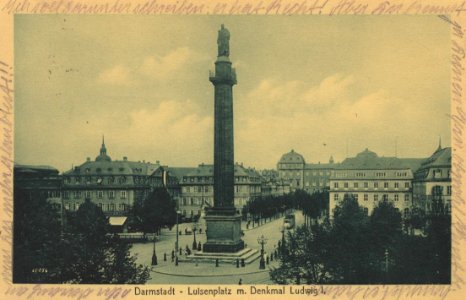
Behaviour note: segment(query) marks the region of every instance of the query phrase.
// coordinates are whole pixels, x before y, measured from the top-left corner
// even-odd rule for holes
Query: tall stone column
[[[215,72],[211,72],[209,78],[214,86],[215,94],[214,149],[214,206],[206,212],[207,236],[207,241],[203,247],[203,252],[236,252],[244,248],[244,243],[241,239],[241,215],[237,213],[234,204],[234,146],[233,123],[233,98],[232,87],[237,83],[235,71],[229,58],[229,43],[230,33],[222,24],[218,34],[218,55],[215,65]]]

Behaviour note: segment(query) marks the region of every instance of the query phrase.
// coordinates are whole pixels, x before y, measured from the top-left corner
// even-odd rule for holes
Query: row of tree
[[[253,219],[262,218],[269,218],[273,216],[286,211],[291,208],[303,210],[304,214],[313,218],[320,216],[326,211],[328,210],[328,191],[320,191],[310,194],[302,190],[297,190],[288,194],[277,196],[271,196],[259,197],[250,201],[247,205],[244,206],[242,212],[243,216],[252,216]]]
[[[281,263],[279,267],[271,271],[271,277],[276,283],[283,284],[296,282],[298,277],[309,283],[377,284],[384,283],[412,284],[425,283],[449,283],[451,279],[450,275],[451,267],[451,216],[447,213],[433,213],[426,217],[427,226],[424,235],[414,235],[405,233],[402,229],[402,218],[400,212],[389,201],[381,201],[369,217],[364,210],[352,196],[345,196],[344,200],[335,209],[332,223],[327,218],[324,222],[297,228],[296,231],[288,234],[280,252]]]
[[[48,202],[46,198],[38,192],[25,191],[15,188],[14,193],[14,225],[13,248],[13,283],[91,283],[120,284],[124,283],[139,284],[145,283],[149,278],[149,269],[136,263],[136,257],[130,255],[130,249],[131,245],[124,242],[116,235],[111,234],[107,219],[102,210],[88,199],[79,208],[76,212],[63,215],[66,220],[67,227],[62,226],[61,214],[56,206]]]

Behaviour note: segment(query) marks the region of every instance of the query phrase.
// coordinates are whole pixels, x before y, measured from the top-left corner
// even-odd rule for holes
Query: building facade
[[[185,174],[181,174],[180,180],[181,194],[179,200],[179,210],[184,217],[189,219],[201,215],[204,208],[213,206],[213,165],[201,164],[198,167],[191,170],[186,170]],[[261,196],[261,176],[256,170],[245,167],[239,164],[235,164],[234,169],[234,205],[240,212],[242,207],[252,200]]]
[[[369,215],[381,200],[386,200],[394,204],[404,216],[408,215],[412,207],[412,187],[413,173],[420,165],[423,159],[408,159],[392,157],[380,157],[375,153],[367,149],[353,157],[345,159],[332,173],[330,180],[329,210],[330,218],[333,218],[334,209],[344,198],[346,194],[352,195],[365,210]]]
[[[338,165],[334,163],[333,157],[330,158],[328,163],[318,163],[316,164],[306,163],[303,156],[292,149],[289,153],[283,154],[278,163],[277,164],[277,169],[279,173],[279,178],[289,183],[290,191],[301,189],[310,193],[327,189],[329,189],[331,172]]]
[[[63,174],[63,201],[65,210],[72,211],[76,211],[86,198],[88,198],[100,207],[106,215],[127,215],[131,207],[137,199],[143,199],[150,191],[153,187],[163,186],[162,177],[156,176],[150,176],[160,167],[159,163],[154,164],[149,162],[136,162],[130,161],[125,157],[121,160],[112,160],[107,154],[104,139],[99,154],[94,161],[89,158],[82,164],[68,171]]]
[[[49,166],[42,166],[24,165],[14,164],[14,187],[30,193],[38,193],[57,206],[61,206],[61,199],[62,195],[61,191],[62,187],[62,179],[57,169]]]
[[[451,170],[451,147],[443,148],[439,145],[438,149],[427,159],[423,162],[418,170],[414,173],[413,188],[413,203],[415,207],[427,213],[431,213],[433,210],[441,208],[448,212],[451,212],[451,199],[452,193]],[[435,205],[440,205],[443,207],[435,207]]]

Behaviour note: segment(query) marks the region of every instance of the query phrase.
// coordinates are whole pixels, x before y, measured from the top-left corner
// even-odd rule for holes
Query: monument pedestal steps
[[[246,264],[250,264],[260,258],[260,251],[256,249],[245,248],[237,252],[231,253],[216,253],[199,251],[187,256],[179,259],[182,261],[196,263],[209,263],[214,264],[218,258],[219,264],[224,263],[232,264],[236,264],[238,258],[240,263],[243,258]]]

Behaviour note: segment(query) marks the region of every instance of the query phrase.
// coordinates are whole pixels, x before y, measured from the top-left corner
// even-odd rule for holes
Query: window
[[[338,188],[339,186],[338,182],[334,182],[334,188]]]
[[[395,188],[399,188],[399,183],[397,182],[395,182],[394,185]]]
[[[64,199],[69,199],[69,192],[68,191],[64,191],[63,195]]]
[[[364,188],[368,188],[368,182],[364,182]]]
[[[394,200],[397,201],[399,200],[399,195],[397,194],[394,195]]]
[[[409,208],[405,208],[404,211],[404,216],[405,218],[409,216]]]
[[[334,201],[339,201],[339,194],[334,194]]]
[[[451,195],[452,194],[452,190],[451,186],[447,186],[447,195]]]
[[[103,198],[103,191],[98,191],[98,197],[99,199]]]
[[[409,182],[405,182],[405,188],[409,188],[410,187],[410,183]]]
[[[109,197],[110,199],[114,199],[115,195],[114,191],[109,191]]]
[[[75,179],[76,183],[77,184],[81,183],[81,177],[77,176]]]
[[[388,182],[384,182],[384,188],[388,188],[389,187],[389,183]]]
[[[405,201],[409,201],[410,200],[409,197],[410,199],[409,195],[410,194],[405,194],[404,197]]]
[[[368,201],[368,194],[364,194],[364,201]]]
[[[354,182],[354,188],[358,188],[358,183],[356,182]]]
[[[98,203],[98,206],[101,210],[103,208],[102,203]]]
[[[126,192],[127,191],[121,191],[121,193],[120,197],[123,199],[125,199],[127,195]]]
[[[383,200],[386,201],[388,200],[388,194],[384,194],[383,196]]]
[[[109,210],[111,211],[115,211],[115,204],[111,203],[113,204],[109,204]]]
[[[344,188],[348,188],[348,182],[345,182],[344,184]]]
[[[197,191],[199,193],[203,192],[202,191],[202,186],[198,186]]]
[[[352,194],[353,198],[356,200],[358,200],[358,194]]]
[[[378,182],[374,182],[374,188],[378,188]]]
[[[378,201],[378,196],[380,195],[375,194],[374,197],[374,201]]]
[[[74,193],[74,197],[75,199],[79,199],[81,196],[81,192],[79,191],[75,191]]]
[[[91,197],[91,191],[86,191],[85,193],[85,197],[88,199],[92,198]]]
[[[205,190],[204,188],[205,192],[209,192],[209,187],[207,186],[205,186]]]

